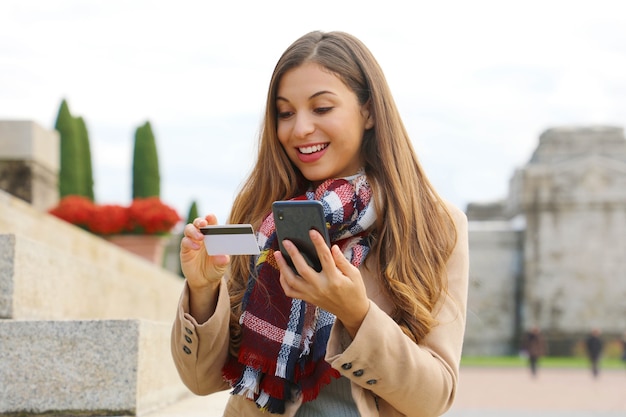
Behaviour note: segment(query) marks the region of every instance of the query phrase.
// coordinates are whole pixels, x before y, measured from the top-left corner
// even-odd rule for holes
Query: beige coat
[[[468,279],[468,247],[467,220],[463,212],[453,206],[449,206],[457,228],[458,238],[456,247],[448,263],[448,283],[449,293],[438,305],[436,317],[439,323],[420,344],[416,344],[403,334],[400,328],[387,314],[392,307],[366,269],[361,269],[370,301],[370,308],[355,338],[351,339],[339,321],[333,326],[327,348],[326,360],[337,370],[351,381],[352,394],[361,416],[399,416],[428,417],[441,415],[451,406],[457,389],[459,364],[465,327]],[[220,287],[216,312],[204,323],[199,325],[189,313],[189,294],[187,285],[182,295],[172,331],[171,347],[174,361],[183,382],[194,394],[205,395],[231,388],[221,377],[221,369],[226,361],[228,352],[229,298],[224,281]],[[257,408],[254,403],[238,395],[230,396],[224,415],[228,417],[257,416],[269,416]],[[286,416],[294,416],[301,403],[295,402],[287,405]]]

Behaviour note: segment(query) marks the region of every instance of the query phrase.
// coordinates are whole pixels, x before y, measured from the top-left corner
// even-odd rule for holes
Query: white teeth
[[[319,144],[314,146],[302,147],[298,148],[299,152],[305,154],[310,154],[321,151],[321,150],[325,149],[328,145],[329,144]]]

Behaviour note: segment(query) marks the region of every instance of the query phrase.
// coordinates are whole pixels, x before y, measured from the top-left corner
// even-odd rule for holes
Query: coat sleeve
[[[469,268],[467,221],[465,214],[457,208],[451,206],[450,210],[457,229],[457,243],[447,264],[448,293],[442,297],[435,310],[438,323],[419,344],[415,344],[386,313],[371,301],[369,310],[353,341],[338,320],[333,327],[328,346],[326,360],[344,376],[350,379],[353,384],[370,391],[377,397],[380,415],[403,415],[417,417],[439,416],[449,409],[453,402],[456,392],[465,326]]]
[[[215,313],[203,324],[199,324],[189,313],[189,289],[186,283],[182,294],[180,298],[176,317],[172,328],[171,343],[171,350],[176,368],[184,384],[194,393],[198,395],[206,395],[229,388],[228,384],[223,380],[221,370],[228,357],[230,301],[225,280],[222,280],[218,296],[218,300]]]

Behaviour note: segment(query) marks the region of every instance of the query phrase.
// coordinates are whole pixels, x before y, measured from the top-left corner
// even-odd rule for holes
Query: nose
[[[313,121],[310,116],[304,112],[300,112],[295,115],[294,121],[293,134],[295,137],[300,139],[305,138],[309,135],[315,130],[315,126]]]

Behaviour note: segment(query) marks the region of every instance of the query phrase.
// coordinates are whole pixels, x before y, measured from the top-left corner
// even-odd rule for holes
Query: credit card
[[[260,253],[252,226],[249,224],[230,224],[226,225],[213,225],[200,228],[200,230],[204,235],[204,241],[206,250],[209,255],[256,255]]]

